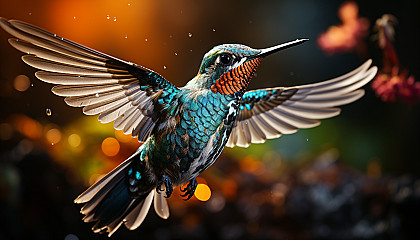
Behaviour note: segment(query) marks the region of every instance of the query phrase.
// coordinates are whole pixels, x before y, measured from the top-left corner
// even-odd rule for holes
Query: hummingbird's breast
[[[152,166],[158,171],[168,174],[176,185],[182,184],[196,177],[203,171],[213,164],[222,151],[226,144],[229,137],[233,122],[237,113],[238,101],[235,97],[213,93],[205,88],[204,90],[192,91],[185,90],[166,110],[166,114],[165,121],[162,121],[154,134],[154,145],[153,150],[149,154],[149,160]]]

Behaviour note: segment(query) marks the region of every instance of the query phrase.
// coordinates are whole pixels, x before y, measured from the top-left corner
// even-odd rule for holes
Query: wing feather
[[[159,98],[163,90],[167,90],[172,94],[176,94],[179,89],[155,72],[142,66],[131,63],[100,52],[76,43],[34,26],[19,21],[0,18],[0,26],[12,35],[19,39],[9,39],[9,44],[28,55],[24,55],[22,59],[25,63],[42,71],[36,72],[36,77],[45,82],[55,84],[51,91],[57,95],[65,97],[65,101],[68,105],[76,107],[83,107],[83,112],[87,115],[99,115],[98,120],[104,123],[116,121],[113,126],[117,129],[123,129],[125,133],[144,141],[153,129],[159,116],[155,111],[156,106],[170,103],[172,97]]]
[[[235,128],[231,135],[232,141],[229,139],[227,146],[231,147],[236,146],[246,147],[253,143],[261,143],[268,139],[276,138],[284,134],[290,134],[295,132],[301,128],[310,128],[320,125],[319,119],[329,118],[338,115],[341,109],[336,107],[356,101],[364,95],[364,90],[360,88],[370,82],[377,73],[377,69],[375,66],[371,67],[372,60],[368,60],[358,68],[344,75],[325,81],[317,83],[285,88],[283,87],[263,89],[245,92],[240,105],[240,110],[234,124]]]
[[[36,77],[45,82],[54,84],[67,85],[89,85],[94,84],[92,85],[113,84],[125,84],[131,82],[135,82],[138,80],[131,76],[128,78],[122,78],[122,75],[118,75],[114,74],[114,75],[108,77],[88,76],[74,75],[58,73],[47,72],[43,71],[36,72]]]

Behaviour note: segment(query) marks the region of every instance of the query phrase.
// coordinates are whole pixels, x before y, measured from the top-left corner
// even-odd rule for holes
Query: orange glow
[[[160,33],[158,24],[156,20],[159,15],[158,5],[153,1],[132,2],[129,6],[125,1],[103,0],[93,0],[89,1],[81,0],[75,0],[71,1],[64,0],[50,1],[48,5],[50,9],[48,17],[50,26],[46,29],[63,37],[82,44],[100,51],[104,51],[109,54],[117,57],[135,62],[140,62],[138,57],[134,53],[142,53],[141,56],[147,56],[147,63],[150,64],[162,62],[161,56],[157,51],[163,51],[158,49],[145,48],[143,44],[137,44],[140,39],[145,39],[153,31],[153,37],[157,39],[162,39],[166,36]]]
[[[25,119],[27,120],[23,122],[23,133],[27,136],[31,138],[39,138],[41,135],[42,130],[41,123],[40,125],[37,121],[30,119]]]
[[[358,16],[358,5],[354,2],[345,2],[340,8],[338,13],[339,17],[342,21],[344,24],[349,23],[350,23],[353,21],[357,20]]]
[[[198,200],[203,201],[208,201],[210,199],[211,195],[211,191],[209,187],[205,184],[198,184],[196,189],[194,195]]]
[[[57,129],[53,128],[53,129],[48,130],[46,134],[47,141],[53,145],[59,143],[62,137],[62,136],[61,132]]]
[[[255,158],[256,157],[248,156],[246,157],[240,161],[240,169],[246,172],[251,173],[258,175],[265,172],[265,167],[263,163]]]
[[[136,140],[130,135],[128,135],[124,134],[122,130],[115,130],[115,137],[116,137],[118,141],[125,143],[129,142],[133,140]]]
[[[362,39],[368,35],[369,25],[369,21],[365,18],[360,18],[358,15],[358,5],[354,2],[350,1],[342,4],[338,12],[339,17],[342,22],[342,24],[330,27],[326,32],[321,34],[318,39],[318,45],[328,54],[332,54],[336,52],[348,52],[356,50],[360,44]]]
[[[120,149],[120,145],[118,141],[115,138],[109,137],[104,140],[103,141],[101,147],[104,154],[111,157],[117,155]]]
[[[30,118],[23,115],[19,115],[14,118],[13,123],[13,124],[16,129],[27,137],[34,139],[42,136],[42,127],[40,123]]]
[[[27,90],[29,88],[30,84],[30,80],[27,76],[23,75],[18,75],[14,80],[14,88],[18,91],[22,92]]]
[[[230,179],[226,179],[226,180],[222,185],[222,190],[226,198],[232,198],[236,195],[237,191],[237,184],[234,180]]]

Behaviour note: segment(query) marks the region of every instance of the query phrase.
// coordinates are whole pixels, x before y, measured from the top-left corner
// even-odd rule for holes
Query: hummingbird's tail
[[[96,222],[92,229],[93,231],[102,233],[107,232],[109,237],[124,223],[128,229],[133,230],[140,226],[146,216],[154,199],[154,207],[157,214],[161,217],[165,219],[169,217],[169,208],[165,197],[156,191],[157,185],[152,176],[150,169],[143,159],[139,159],[142,147],[137,152],[130,157],[89,188],[74,200],[75,203],[86,203],[81,209],[81,213],[85,215],[84,222]]]

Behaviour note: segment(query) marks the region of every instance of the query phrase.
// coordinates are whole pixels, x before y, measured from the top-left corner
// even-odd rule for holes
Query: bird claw
[[[160,180],[156,189],[158,193],[164,190],[161,187],[163,183],[165,186],[165,190],[166,194],[165,198],[169,198],[171,195],[173,191],[172,181],[171,181],[170,177],[165,174],[163,174],[162,177],[162,179]]]
[[[194,177],[194,179],[190,180],[187,186],[186,186],[183,190],[181,186],[180,188],[181,192],[184,192],[184,194],[181,194],[181,197],[187,197],[183,200],[188,200],[194,195],[197,185],[197,181]]]

